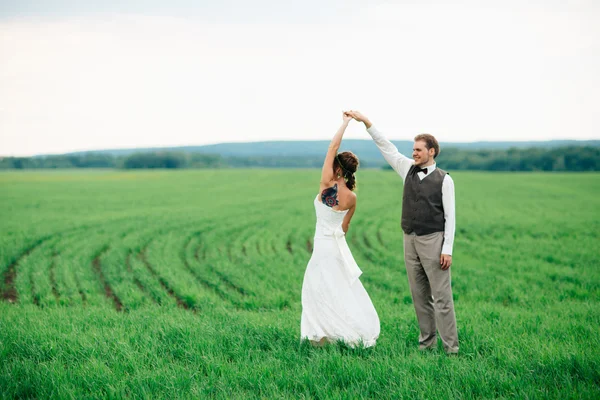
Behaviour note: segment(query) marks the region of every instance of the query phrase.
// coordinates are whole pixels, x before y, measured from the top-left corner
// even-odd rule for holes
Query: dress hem
[[[367,348],[375,346],[377,341],[378,337],[372,339],[366,340],[362,339],[354,340],[346,339],[342,337],[315,336],[309,337],[310,336],[301,337],[301,340],[306,340],[319,343],[324,339],[325,339],[327,343],[335,343],[340,341],[353,348],[358,346],[360,347]]]

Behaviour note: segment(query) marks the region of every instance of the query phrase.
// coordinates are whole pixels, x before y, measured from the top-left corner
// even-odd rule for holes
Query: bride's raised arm
[[[321,184],[328,185],[336,179],[335,172],[333,168],[334,160],[338,152],[342,139],[344,133],[350,121],[354,118],[344,112],[342,116],[344,121],[334,136],[329,146],[322,169]]]

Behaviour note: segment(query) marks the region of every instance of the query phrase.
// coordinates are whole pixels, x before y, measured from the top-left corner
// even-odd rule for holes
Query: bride
[[[380,332],[380,322],[376,311],[366,291],[358,278],[362,273],[355,261],[345,240],[345,236],[356,208],[356,195],[353,191],[356,185],[355,174],[359,163],[358,159],[351,151],[337,153],[344,133],[352,117],[344,113],[342,124],[330,143],[323,167],[320,185],[320,191],[314,201],[317,219],[314,240],[313,252],[305,273],[302,291],[301,337],[317,345],[340,340],[351,346],[360,345],[367,347],[374,346]]]

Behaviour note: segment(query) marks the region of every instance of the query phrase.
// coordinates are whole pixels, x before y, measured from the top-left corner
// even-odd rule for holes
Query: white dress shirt
[[[444,211],[445,224],[444,233],[444,242],[442,248],[442,254],[452,255],[453,244],[455,232],[455,194],[453,181],[449,174],[446,174],[443,180],[442,187],[442,200]],[[410,168],[414,164],[414,160],[400,153],[394,144],[387,139],[373,126],[366,130],[371,136],[385,159],[389,164],[401,177],[404,181]],[[427,167],[427,174],[420,172],[417,173],[418,177],[422,180],[436,169],[436,163]]]

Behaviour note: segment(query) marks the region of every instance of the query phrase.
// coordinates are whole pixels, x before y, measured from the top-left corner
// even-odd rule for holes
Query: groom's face
[[[435,153],[435,149],[427,149],[426,142],[424,141],[415,141],[414,143],[412,156],[417,166],[425,165],[428,163]]]

